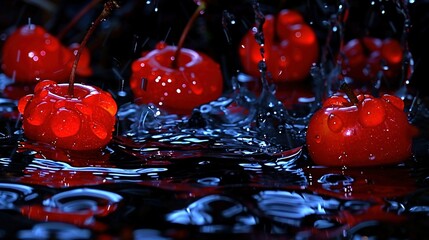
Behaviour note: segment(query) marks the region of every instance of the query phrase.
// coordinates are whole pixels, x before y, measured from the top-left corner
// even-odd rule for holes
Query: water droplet
[[[367,98],[369,99],[364,99],[362,102],[361,108],[359,112],[359,121],[363,126],[368,127],[372,127],[376,126],[380,124],[385,120],[386,116],[386,112],[384,107],[381,103],[381,100],[373,98]]]
[[[54,103],[54,107],[55,109],[59,109],[63,107],[65,107],[66,103],[66,101],[64,100],[58,100],[58,101]]]
[[[41,102],[41,103],[37,105],[34,109],[31,110],[27,119],[27,122],[32,125],[37,126],[39,126],[43,124],[48,116],[51,114],[51,106],[46,102]]]
[[[84,104],[78,103],[76,103],[75,106],[76,110],[77,110],[81,113],[85,115],[91,115],[93,111],[91,110],[93,109],[88,106]]]
[[[50,122],[51,124],[51,129],[56,136],[61,138],[73,136],[78,133],[81,127],[81,120],[79,115],[74,111],[63,108],[57,111],[52,117]]]
[[[20,113],[23,114],[27,105],[31,99],[32,99],[34,95],[30,94],[28,95],[27,95],[20,99],[18,103],[18,106],[17,106]]]
[[[92,122],[91,125],[91,129],[94,134],[100,139],[102,140],[106,138],[107,136],[107,132],[103,125],[101,124],[95,123],[97,122]]]
[[[343,161],[347,160],[348,156],[347,152],[343,152],[339,155],[341,156],[338,156],[338,160]]]
[[[343,122],[340,117],[332,113],[328,116],[328,123],[327,123],[330,130],[334,132],[340,132],[342,130],[343,126]]]

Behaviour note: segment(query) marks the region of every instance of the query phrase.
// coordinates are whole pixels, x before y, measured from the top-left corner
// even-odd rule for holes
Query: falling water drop
[[[225,37],[229,45],[230,43],[231,45],[231,39],[228,27],[229,24],[234,24],[235,22],[235,16],[227,11],[225,9],[222,15],[222,24]]]

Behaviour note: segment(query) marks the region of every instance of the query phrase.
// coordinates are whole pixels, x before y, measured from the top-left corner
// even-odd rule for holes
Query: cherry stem
[[[68,95],[73,98],[74,92],[74,84],[76,71],[77,67],[81,54],[83,51],[89,39],[89,38],[92,34],[97,26],[110,14],[112,10],[119,7],[118,3],[114,0],[110,0],[104,4],[104,7],[102,12],[92,24],[83,39],[80,45],[74,61],[73,64],[71,71],[70,78],[69,77]]]
[[[71,28],[76,25],[76,24],[86,13],[98,4],[101,0],[92,0],[91,2],[87,4],[84,8],[80,10],[78,14],[74,16],[72,20],[67,24],[65,28],[63,28],[61,32],[57,34],[57,38],[61,40],[61,39],[65,38],[64,37]]]
[[[356,105],[360,102],[359,101],[357,97],[353,91],[348,84],[344,82],[344,83],[341,84],[340,89],[343,90],[348,97],[350,101],[352,104]]]
[[[183,47],[185,39],[189,32],[193,24],[196,20],[197,18],[200,14],[205,8],[206,7],[204,2],[201,2],[198,6],[189,20],[182,33],[177,46],[174,57],[171,64],[172,68],[176,68],[178,67],[180,52]]]

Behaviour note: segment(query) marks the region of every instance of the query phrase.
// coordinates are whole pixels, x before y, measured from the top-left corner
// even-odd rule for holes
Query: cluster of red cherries
[[[4,47],[2,67],[5,74],[11,76],[18,82],[38,82],[34,89],[34,93],[26,95],[19,100],[18,107],[22,120],[25,136],[29,139],[52,144],[60,148],[78,151],[94,150],[104,148],[111,140],[116,120],[117,104],[111,95],[97,87],[71,82],[62,84],[70,74],[74,65],[73,59],[81,50],[82,58],[77,67],[77,74],[90,75],[90,61],[89,54],[76,46],[68,48],[62,46],[59,40],[47,33],[40,27],[33,25],[27,25],[20,28],[10,36]],[[410,157],[412,140],[415,132],[407,120],[402,99],[392,95],[383,95],[380,99],[366,94],[355,96],[348,91],[347,95],[334,95],[324,101],[323,108],[313,114],[309,124],[307,135],[307,144],[310,156],[317,164],[329,166],[367,166],[398,163]],[[131,66],[132,73],[130,85],[138,104],[153,103],[171,112],[179,114],[190,114],[195,107],[220,97],[223,90],[223,80],[219,65],[205,54],[189,49],[170,46],[160,42],[154,50],[143,53],[141,58],[135,60]],[[268,69],[272,74],[272,78],[278,82],[303,80],[308,74],[311,64],[317,61],[319,48],[315,33],[299,13],[291,10],[282,10],[277,16],[267,15],[263,29],[266,37],[265,54]],[[362,71],[362,66],[377,64],[374,71],[378,71],[381,61],[391,66],[392,71],[402,59],[402,53],[395,42],[388,40],[365,39],[352,42],[344,48],[347,59],[347,74]],[[260,47],[251,30],[244,36],[239,52],[245,72],[256,76],[260,74],[257,64],[261,59]],[[372,54],[361,54],[368,51]]]

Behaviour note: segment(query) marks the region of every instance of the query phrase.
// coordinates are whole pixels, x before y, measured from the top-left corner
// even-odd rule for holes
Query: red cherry
[[[272,15],[266,15],[263,27],[264,36],[265,36],[264,54],[267,65],[267,69],[275,82],[285,82],[300,81],[306,78],[313,63],[317,60],[319,48],[316,35],[311,27],[304,22],[302,16],[297,12],[289,10],[283,10],[275,17]],[[260,76],[258,64],[262,58],[260,50],[261,46],[257,42],[251,29],[242,39],[239,51],[240,58],[243,68],[246,73],[256,77]]]
[[[358,95],[357,102],[354,106],[344,96],[336,96],[332,97],[326,101],[322,108],[315,113],[310,120],[308,127],[306,142],[310,156],[316,164],[330,166],[367,166],[393,164],[407,160],[411,155],[412,139],[416,133],[415,128],[410,125],[403,109],[403,103],[401,99],[392,95],[384,95],[380,98],[375,98],[369,95]]]
[[[219,64],[206,55],[190,49],[181,49],[180,56],[177,69],[171,65],[177,48],[172,46],[166,46],[161,43],[157,48],[147,53],[142,57],[134,61],[132,65],[132,75],[130,81],[130,85],[136,99],[136,103],[143,104],[153,103],[164,109],[173,113],[182,114],[190,114],[194,108],[200,105],[216,99],[222,94],[223,80]]]
[[[18,82],[25,83],[34,83],[41,79],[51,79],[58,82],[64,82],[69,78],[74,58],[74,52],[77,46],[72,44],[71,48],[64,47],[58,39],[45,31],[42,27],[31,24],[22,26],[8,37],[4,44],[2,52],[2,69],[6,75]],[[78,75],[87,76],[91,74],[91,70],[89,66],[89,52],[84,52],[83,60],[79,65],[77,72]]]
[[[277,17],[276,32],[280,38],[285,39],[289,38],[288,37],[285,33],[289,32],[285,29],[288,29],[291,25],[300,24],[305,24],[304,19],[300,13],[299,12],[287,9],[283,9],[278,13]]]
[[[27,95],[19,100],[18,105],[18,109],[23,117],[23,127],[25,136],[32,140],[49,143],[61,148],[73,150],[92,150],[99,149],[107,145],[111,139],[114,128],[117,105],[109,93],[103,91],[97,87],[80,84],[75,84],[74,97],[68,97],[68,84],[57,84],[55,81],[45,80],[36,85],[34,94]]]
[[[387,79],[393,79],[400,75],[402,65],[403,53],[402,47],[398,41],[394,39],[389,39],[382,40],[377,38],[365,37],[361,39],[352,39],[344,46],[343,51],[344,58],[342,60],[342,66],[344,75],[348,76],[357,81],[365,82],[366,81],[372,81],[376,79],[378,72],[382,71]]]

